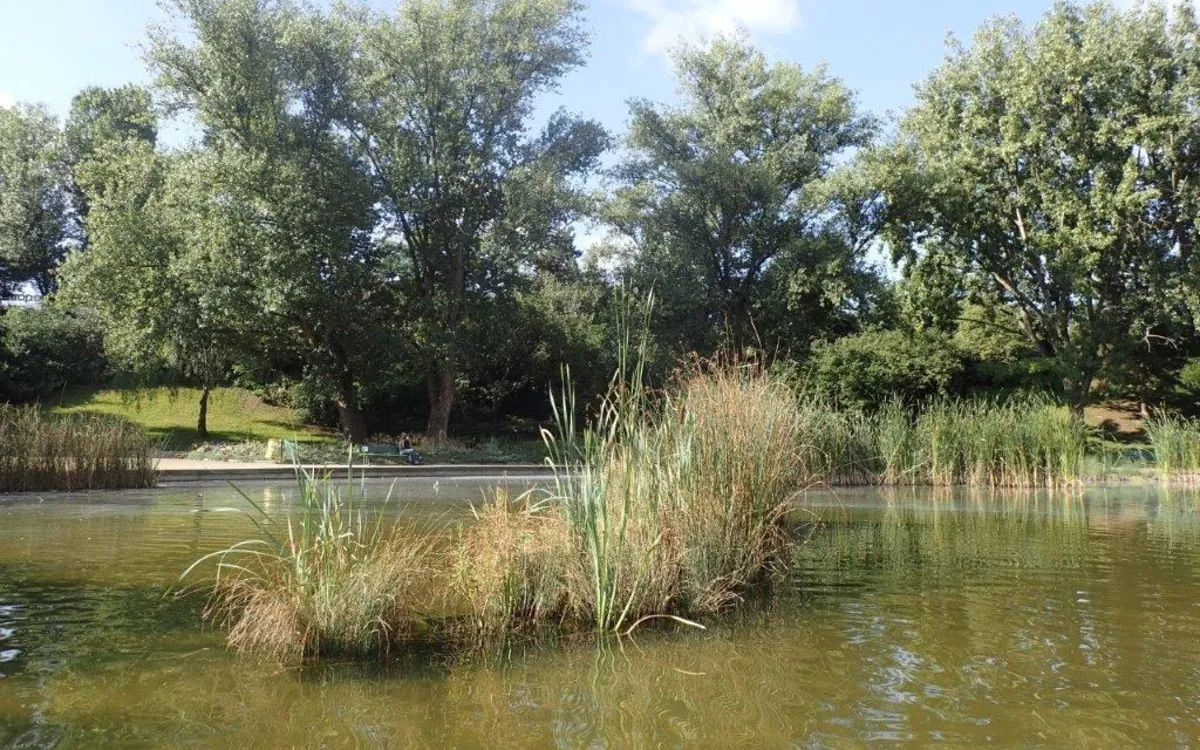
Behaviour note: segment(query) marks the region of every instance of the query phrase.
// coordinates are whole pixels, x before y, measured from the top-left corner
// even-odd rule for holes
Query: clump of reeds
[[[424,623],[417,607],[428,569],[432,535],[402,534],[382,525],[382,515],[368,516],[361,496],[349,482],[343,487],[298,468],[299,517],[277,519],[242,492],[261,536],[202,557],[184,573],[183,579],[211,564],[213,573],[202,584],[211,590],[204,616],[229,627],[228,642],[235,649],[293,662],[319,655],[377,656],[386,653],[395,642],[424,630]]]
[[[153,451],[154,443],[141,427],[115,417],[89,414],[54,415],[36,407],[0,405],[0,491],[120,489],[151,487],[155,482]]]
[[[635,350],[626,326],[617,375],[587,424],[577,425],[574,398],[569,383],[554,404],[558,429],[545,437],[556,482],[550,498],[532,507],[511,508],[500,500],[482,510],[478,525],[466,531],[459,547],[458,581],[482,630],[501,632],[554,619],[599,631],[624,631],[649,618],[668,617],[680,620],[725,609],[786,560],[785,514],[804,478],[799,446],[804,419],[792,389],[758,367],[725,364],[693,368],[664,392],[651,395],[644,383],[645,336]]]
[[[1078,480],[1083,474],[1088,442],[1087,429],[1082,420],[1060,405],[1046,399],[1032,397],[1005,401],[938,399],[913,408],[893,399],[871,413],[836,410],[821,400],[802,398],[805,427],[801,443],[806,473],[812,481],[836,485],[916,485],[1041,486],[1066,484]]]
[[[1200,421],[1187,419],[1173,414],[1159,414],[1146,421],[1144,429],[1155,455],[1155,465],[1159,473],[1164,476],[1183,474],[1193,474],[1200,471]]]

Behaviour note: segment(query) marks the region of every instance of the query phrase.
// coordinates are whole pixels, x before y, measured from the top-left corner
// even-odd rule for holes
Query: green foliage
[[[565,267],[573,255],[569,226],[583,208],[580,178],[594,167],[609,138],[597,124],[557,112],[538,135],[531,137],[533,105],[541,94],[554,89],[562,77],[582,63],[587,36],[579,24],[583,8],[576,0],[412,1],[403,3],[394,16],[382,18],[364,14],[345,20],[357,35],[351,93],[353,107],[348,123],[359,158],[371,166],[371,179],[384,224],[395,229],[393,265],[403,286],[405,327],[429,388],[428,435],[445,437],[463,365],[469,332],[492,307],[491,301],[508,293],[530,269]]]
[[[62,159],[60,136],[57,120],[44,108],[19,105],[12,108],[0,108],[0,293],[6,297],[16,286],[28,281],[44,294],[54,290],[55,284],[52,271],[63,256],[74,228],[68,190],[69,174]]]
[[[954,44],[946,61],[918,88],[916,106],[906,115],[880,173],[887,203],[885,226],[896,257],[915,257],[930,251],[950,256],[966,275],[964,280],[1016,309],[1024,335],[1040,354],[1056,358],[1066,376],[1065,386],[1077,406],[1085,402],[1095,378],[1118,376],[1128,361],[1158,356],[1179,319],[1190,320],[1187,302],[1195,299],[1195,208],[1200,202],[1200,186],[1179,176],[1195,172],[1200,152],[1197,101],[1200,90],[1200,50],[1195,43],[1197,25],[1191,4],[1183,4],[1172,14],[1155,2],[1123,12],[1104,2],[1083,6],[1062,1],[1031,30],[1012,18],[992,20],[979,30],[970,48]]]
[[[604,374],[612,370],[611,337],[606,318],[610,294],[601,280],[577,273],[564,281],[549,274],[542,274],[530,288],[519,290],[487,311],[469,331],[472,357],[464,362],[463,406],[478,415],[520,414],[548,417],[546,396],[548,384],[558,381],[565,366],[571,371],[579,389],[587,399],[602,393],[607,383]]]
[[[304,375],[321,381],[337,405],[343,428],[357,440],[365,439],[367,428],[361,412],[359,384],[381,366],[391,337],[389,290],[385,283],[384,253],[370,237],[377,218],[369,179],[347,145],[342,94],[349,84],[349,38],[318,15],[288,3],[261,3],[254,0],[181,0],[170,4],[183,29],[155,31],[148,55],[162,91],[172,104],[191,112],[205,132],[204,147],[180,159],[171,191],[189,207],[179,259],[210,296],[196,298],[222,339],[254,341],[253,356],[267,358],[284,351],[299,361]]]
[[[1177,372],[1176,377],[1179,385],[1185,392],[1193,397],[1200,397],[1200,357],[1189,361]]]
[[[614,173],[621,185],[604,214],[618,232],[617,247],[627,255],[625,274],[638,286],[660,290],[663,334],[676,349],[710,352],[724,333],[738,354],[752,336],[751,317],[757,310],[768,269],[776,268],[775,293],[789,316],[800,316],[809,307],[841,308],[853,295],[854,283],[845,278],[863,274],[860,257],[870,237],[862,225],[863,204],[871,200],[870,188],[851,179],[831,180],[837,158],[869,140],[874,123],[858,113],[850,89],[823,69],[807,72],[790,63],[767,64],[766,58],[743,39],[720,37],[709,46],[681,48],[674,57],[683,103],[678,109],[634,100],[627,143],[629,154]]]
[[[191,177],[192,162],[185,157],[168,157],[155,152],[151,143],[135,141],[84,162],[77,172],[89,202],[87,247],[73,252],[60,268],[63,300],[98,317],[103,322],[105,349],[119,375],[145,385],[185,382],[199,385],[206,391],[223,383],[239,347],[240,326],[232,319],[223,288],[213,284],[214,265],[204,254],[214,228],[203,221],[203,198],[196,193]],[[205,402],[202,398],[196,429],[205,437]]]
[[[71,172],[70,187],[73,207],[79,221],[86,223],[90,210],[90,203],[80,177],[92,160],[103,160],[141,142],[153,147],[157,140],[158,122],[149,90],[135,85],[127,85],[115,88],[88,87],[82,90],[72,99],[71,108],[63,129],[62,140],[62,158]],[[79,239],[86,245],[88,239],[85,231]]]
[[[808,366],[808,384],[816,392],[828,397],[841,406],[852,409],[870,409],[882,404],[894,396],[911,403],[933,396],[951,393],[964,368],[962,356],[943,337],[887,330],[866,332],[815,345]]]
[[[3,334],[2,375],[3,389],[9,399],[15,401],[57,401],[65,390],[101,382],[109,375],[103,349],[103,335],[97,321],[85,314],[79,314],[48,305],[38,308],[9,307],[0,318]]]

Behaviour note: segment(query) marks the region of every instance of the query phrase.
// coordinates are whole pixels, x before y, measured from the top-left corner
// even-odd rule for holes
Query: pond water
[[[642,631],[631,640],[532,645],[480,658],[418,653],[383,668],[334,663],[291,671],[225,651],[221,633],[198,626],[200,602],[162,595],[193,558],[253,534],[246,517],[219,509],[240,504],[232,490],[207,488],[0,498],[0,747],[334,747],[923,747],[1196,747],[1200,742],[1200,500],[1195,493],[1132,488],[1003,495],[925,490],[823,493],[807,496],[801,505],[820,521],[800,550],[794,580],[777,602],[687,632]],[[483,491],[477,482],[406,482],[389,506],[407,516],[441,518],[460,512]],[[255,486],[251,495],[273,510],[287,511],[291,488]],[[370,485],[371,497],[383,500],[388,484]]]

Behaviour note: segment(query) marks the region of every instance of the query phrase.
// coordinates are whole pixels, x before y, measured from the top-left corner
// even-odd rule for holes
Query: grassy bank
[[[52,415],[34,407],[16,407],[0,404],[0,491],[67,490],[138,488],[153,486],[155,479],[153,467],[153,441],[140,427],[113,417],[87,414]]]
[[[138,390],[93,389],[70,392],[50,408],[54,414],[95,414],[113,416],[141,425],[159,445],[170,450],[187,450],[202,441],[195,428],[201,391],[193,388],[147,388]],[[246,390],[234,388],[213,389],[210,396],[207,421],[210,441],[234,443],[274,439],[329,440],[334,436],[331,432],[300,423],[290,409],[268,405]]]

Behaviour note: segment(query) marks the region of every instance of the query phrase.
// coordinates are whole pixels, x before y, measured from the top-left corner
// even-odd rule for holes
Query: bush
[[[3,358],[0,385],[10,401],[50,400],[69,388],[100,383],[107,378],[108,369],[104,354],[102,333],[94,321],[85,316],[49,306],[41,308],[8,308],[0,319],[3,330]]]
[[[808,385],[813,391],[829,398],[842,408],[859,409],[873,409],[893,398],[909,403],[953,392],[964,369],[963,358],[947,340],[928,334],[915,334],[894,330],[867,332],[816,345],[809,363]]]
[[[1189,395],[1195,397],[1200,397],[1200,358],[1191,360],[1178,371],[1176,378],[1180,388]]]

